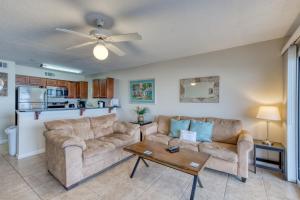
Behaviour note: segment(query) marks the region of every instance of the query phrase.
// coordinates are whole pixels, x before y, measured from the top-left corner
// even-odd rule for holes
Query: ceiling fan
[[[119,56],[124,56],[125,52],[112,43],[123,42],[138,40],[142,39],[141,35],[138,33],[134,33],[120,34],[108,36],[104,34],[101,32],[101,28],[103,28],[104,22],[105,21],[101,18],[97,18],[96,21],[97,29],[91,30],[89,34],[82,33],[74,31],[69,29],[61,28],[56,28],[56,30],[61,32],[68,33],[81,37],[87,38],[91,40],[91,41],[76,45],[66,48],[68,50],[79,48],[90,45],[95,45],[94,50],[93,48],[93,53],[96,58],[100,60],[105,60],[108,56],[108,50],[109,50]]]

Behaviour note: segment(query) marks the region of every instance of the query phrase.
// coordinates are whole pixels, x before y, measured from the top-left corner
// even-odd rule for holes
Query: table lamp
[[[267,126],[267,137],[263,142],[263,144],[269,145],[269,146],[273,144],[268,140],[269,138],[269,122],[272,121],[280,121],[281,119],[278,107],[274,106],[260,106],[257,114],[256,118],[266,120]]]

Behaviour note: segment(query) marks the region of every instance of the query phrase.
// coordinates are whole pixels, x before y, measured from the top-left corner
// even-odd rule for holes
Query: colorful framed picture
[[[8,75],[9,74],[5,73],[0,72],[0,96],[8,96]]]
[[[149,79],[145,80],[131,80],[130,83],[130,103],[155,103],[155,79]]]

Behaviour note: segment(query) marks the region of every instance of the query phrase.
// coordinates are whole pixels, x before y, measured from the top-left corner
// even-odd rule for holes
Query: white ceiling
[[[0,0],[0,58],[12,60],[21,65],[38,66],[42,63],[47,63],[83,69],[85,74],[96,73],[142,65],[155,62],[193,55],[282,37],[286,36],[291,33],[300,22],[300,0],[294,0],[156,0],[19,0]],[[127,53],[123,58],[110,54],[106,61],[97,61],[92,54],[92,46],[66,51],[65,48],[86,41],[86,39],[55,31],[55,27],[70,28],[74,30],[87,33],[95,27],[92,26],[94,15],[101,14],[105,19],[108,33],[118,33],[139,32],[143,37],[143,41],[128,42],[117,45]]]

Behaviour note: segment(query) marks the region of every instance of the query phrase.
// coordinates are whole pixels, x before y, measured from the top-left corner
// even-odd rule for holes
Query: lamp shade
[[[278,107],[274,106],[260,106],[257,114],[256,118],[260,119],[276,121],[282,120],[281,119]]]

